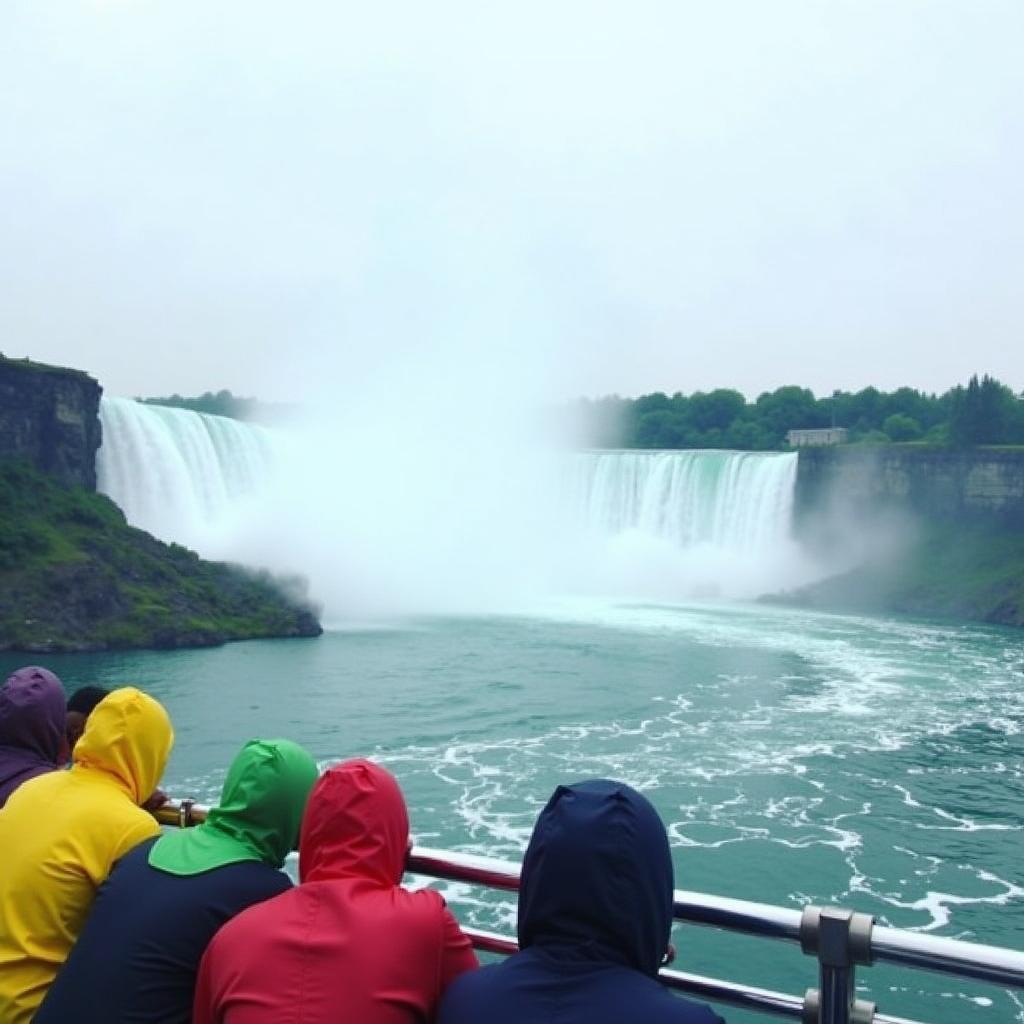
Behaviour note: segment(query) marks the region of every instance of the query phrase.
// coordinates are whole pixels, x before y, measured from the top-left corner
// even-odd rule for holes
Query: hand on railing
[[[158,787],[147,800],[140,805],[142,809],[151,813],[154,813],[168,803],[170,799],[168,795]]]

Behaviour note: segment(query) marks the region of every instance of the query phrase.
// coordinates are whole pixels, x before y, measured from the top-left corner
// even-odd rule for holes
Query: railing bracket
[[[809,906],[804,909],[800,925],[800,940],[803,953],[816,956],[819,962],[819,988],[809,990],[804,997],[803,1024],[873,1024],[876,1008],[874,1003],[855,998],[855,966],[872,964],[871,938],[874,925],[873,916],[835,908],[821,908]]]

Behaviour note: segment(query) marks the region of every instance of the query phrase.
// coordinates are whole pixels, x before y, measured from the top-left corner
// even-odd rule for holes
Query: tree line
[[[184,409],[200,413],[272,425],[284,421],[296,411],[294,406],[283,403],[269,403],[253,398],[235,396],[230,390],[221,390],[215,393],[209,391],[195,397],[185,397],[176,393],[170,396],[163,397],[137,398],[137,401],[147,404],[167,406]]]
[[[656,392],[632,399],[616,396],[579,400],[588,443],[596,447],[650,448],[723,448],[766,450],[786,448],[786,434],[789,429],[837,426],[849,429],[849,442],[875,444],[914,442],[944,446],[1024,444],[1024,397],[990,376],[973,376],[968,383],[939,394],[928,394],[906,386],[887,393],[870,386],[857,392],[836,391],[830,396],[816,397],[811,390],[792,385],[765,392],[750,402],[737,390],[723,389],[689,394]]]
[[[785,449],[789,429],[837,426],[848,428],[851,443],[879,444],[912,442],[943,446],[1024,444],[1024,397],[992,377],[974,375],[969,382],[940,394],[928,394],[906,386],[887,393],[870,386],[857,392],[836,391],[830,396],[816,397],[811,390],[792,385],[765,392],[750,402],[737,390],[723,389],[689,394],[657,392],[630,399],[615,395],[596,399],[580,399],[575,412],[581,413],[586,444],[596,447],[641,448],[723,448],[753,450]],[[144,398],[140,401],[263,423],[285,422],[296,410],[291,406],[238,397],[226,390],[193,397]]]

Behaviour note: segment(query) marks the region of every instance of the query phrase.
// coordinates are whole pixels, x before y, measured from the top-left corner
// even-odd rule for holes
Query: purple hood
[[[16,670],[0,688],[0,808],[4,805],[12,792],[22,783],[29,779],[59,767],[65,742],[66,701],[62,684],[56,675],[44,668],[32,666]]]

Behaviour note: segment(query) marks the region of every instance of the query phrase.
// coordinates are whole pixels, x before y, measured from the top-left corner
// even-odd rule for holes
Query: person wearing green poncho
[[[127,1024],[131,1022],[189,1024],[196,973],[206,946],[223,923],[251,905],[279,894],[292,885],[280,870],[289,851],[296,847],[304,807],[318,773],[313,757],[296,744],[286,740],[252,740],[244,746],[229,768],[219,804],[199,827],[172,832],[138,846],[121,860],[99,891],[85,928],[35,1017],[34,1024]]]

